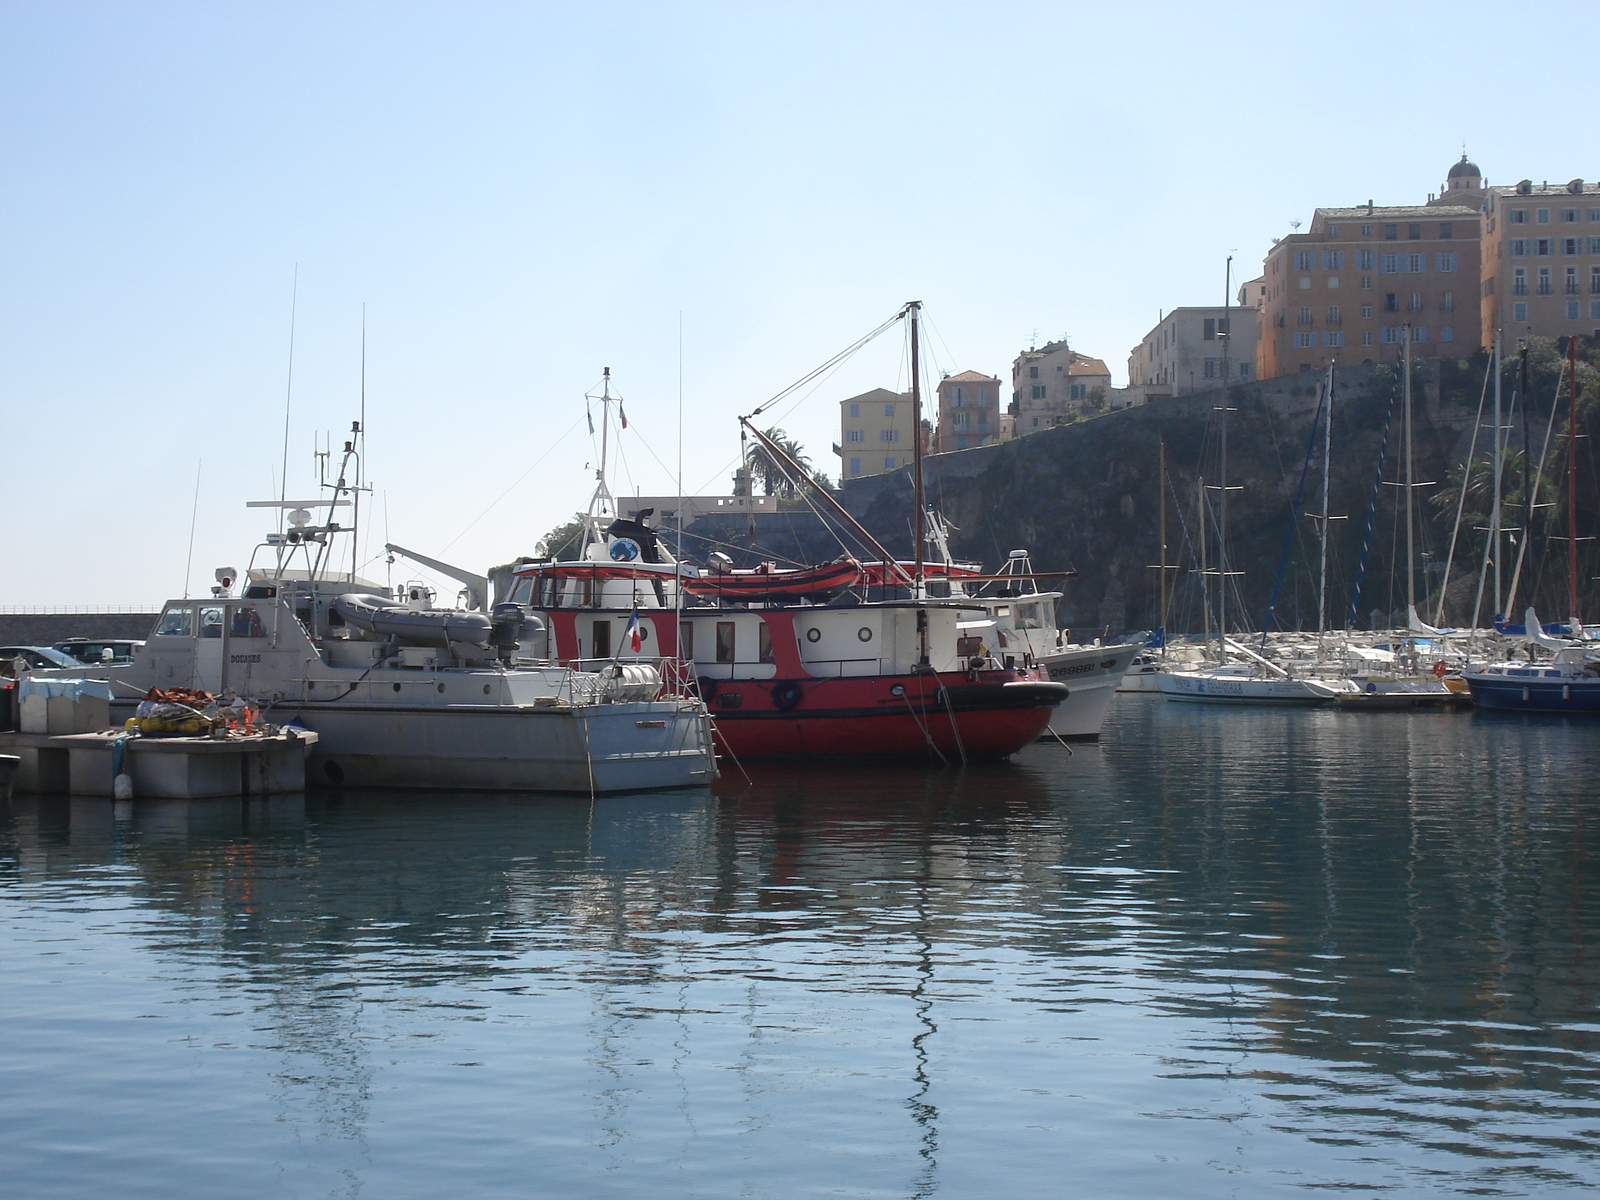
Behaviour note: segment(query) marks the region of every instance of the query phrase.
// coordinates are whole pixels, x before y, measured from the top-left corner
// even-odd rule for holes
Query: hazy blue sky
[[[722,493],[738,446],[735,419],[892,314],[908,298],[926,301],[936,367],[1002,374],[1036,332],[1105,358],[1122,383],[1128,350],[1166,307],[1220,301],[1225,256],[1249,278],[1270,241],[1318,205],[1416,202],[1437,188],[1464,141],[1492,182],[1600,176],[1589,107],[1597,17],[1595,4],[966,4],[18,3],[0,4],[1,365],[7,505],[0,531],[0,606],[151,602],[182,591],[196,464],[203,461],[193,582],[245,559],[267,525],[242,502],[274,495],[280,465],[292,279],[299,274],[289,490],[308,490],[314,431],[346,429],[357,408],[361,304],[367,304],[369,464],[390,539],[480,568],[522,552],[587,498],[593,452],[581,426],[498,504],[489,506],[582,416],[582,398],[610,365],[635,428],[617,490],[673,491],[682,317],[686,487]],[[871,386],[904,386],[902,339],[888,336],[835,376],[783,422],[833,473],[838,399]]]

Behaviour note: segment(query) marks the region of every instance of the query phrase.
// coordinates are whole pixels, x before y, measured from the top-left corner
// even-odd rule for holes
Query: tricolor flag
[[[639,610],[635,607],[626,630],[625,637],[630,648],[635,654],[642,650],[642,635],[640,624]]]

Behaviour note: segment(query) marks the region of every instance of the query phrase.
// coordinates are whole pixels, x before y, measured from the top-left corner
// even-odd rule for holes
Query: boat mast
[[[1206,487],[1203,476],[1197,480],[1198,546],[1204,640],[1209,642],[1211,635],[1211,612],[1209,596],[1207,543],[1205,530],[1208,522]]]
[[[1567,481],[1568,613],[1572,636],[1582,637],[1578,617],[1577,541],[1576,526],[1576,442],[1579,435],[1577,426],[1576,337],[1568,335],[1569,428],[1568,432]]]
[[[1403,433],[1405,460],[1405,494],[1407,627],[1409,631],[1415,611],[1414,534],[1413,489],[1414,485],[1411,347],[1411,326],[1407,324],[1401,327],[1405,339],[1402,352],[1403,366],[1403,404],[1404,408]]]
[[[914,526],[914,598],[921,599],[925,590],[925,577],[924,546],[926,521],[923,472],[922,423],[919,348],[919,318],[921,302],[913,301],[904,306],[910,322],[910,361],[913,420],[913,474],[914,500],[916,512]]]
[[[1165,561],[1167,545],[1165,500],[1165,485],[1166,473],[1164,436],[1158,442],[1158,461],[1159,561],[1158,565],[1159,583],[1159,624],[1165,638],[1165,627],[1168,606],[1166,569],[1167,565]]]
[[[1502,412],[1501,330],[1496,328],[1493,345],[1494,381],[1494,449],[1493,494],[1490,534],[1494,571],[1495,614],[1505,613],[1505,599],[1503,586],[1501,554],[1502,546],[1501,528],[1502,524],[1502,480],[1504,453],[1504,434]],[[1470,481],[1470,462],[1461,485],[1466,489]]]
[[[1225,261],[1224,313],[1222,333],[1222,378],[1223,389],[1220,434],[1220,481],[1217,540],[1218,570],[1218,593],[1217,624],[1219,640],[1226,636],[1226,592],[1228,573],[1228,563],[1226,546],[1228,481],[1227,476],[1230,382],[1229,347],[1231,340],[1231,327],[1229,323],[1231,300],[1231,254]]]
[[[609,449],[609,406],[614,401],[621,403],[621,397],[612,397],[610,393],[611,369],[606,366],[603,370],[603,383],[601,395],[586,394],[585,400],[598,400],[602,403],[600,464],[595,474],[597,485],[590,502],[588,518],[584,525],[578,548],[579,559],[583,558],[589,545],[598,541],[601,535],[598,527],[602,518],[607,515],[614,517],[618,514],[615,501],[609,489],[607,473]],[[590,435],[594,433],[592,416],[590,422]]]
[[[1324,435],[1319,586],[1318,607],[1318,636],[1319,658],[1326,629],[1326,593],[1329,525],[1330,517],[1329,501],[1330,487],[1332,405],[1335,365],[1329,362],[1325,384],[1327,409]]]

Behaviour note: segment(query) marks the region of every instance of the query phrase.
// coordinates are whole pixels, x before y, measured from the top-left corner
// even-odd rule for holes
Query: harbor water
[[[827,766],[730,768],[715,789],[597,799],[344,791],[267,801],[135,802],[16,797],[0,822],[0,1042],[7,1100],[0,1159],[9,1195],[49,1197],[772,1197],[1579,1196],[1600,1188],[1600,725],[1562,718],[1211,708],[1119,697],[1100,746],[1037,745],[1008,763],[957,771]]]

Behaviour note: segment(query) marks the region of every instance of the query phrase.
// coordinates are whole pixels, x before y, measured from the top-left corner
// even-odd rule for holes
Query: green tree
[[[749,448],[747,463],[753,477],[761,482],[764,495],[792,499],[797,496],[797,487],[784,466],[761,442],[753,442]],[[832,486],[828,477],[813,466],[800,443],[777,426],[761,431],[810,478],[825,488]]]

